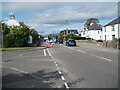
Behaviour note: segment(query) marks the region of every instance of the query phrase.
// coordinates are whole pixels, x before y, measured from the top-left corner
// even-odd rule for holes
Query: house
[[[5,23],[9,26],[14,26],[12,25],[16,26],[20,26],[20,25],[15,19],[15,18],[14,14],[11,14],[10,17],[10,19]]]
[[[102,32],[102,26],[99,24],[91,23],[89,27],[86,28],[86,26],[81,32],[81,37],[91,38],[92,39],[97,40],[101,40],[102,38],[102,34],[101,36]]]
[[[115,40],[113,39],[118,38],[118,33],[120,33],[120,29],[119,31],[120,27],[119,29],[120,25],[120,17],[118,18],[117,18],[110,22],[104,26],[103,25],[102,32],[102,40]]]
[[[64,35],[62,36],[70,35],[74,35],[79,36],[78,30],[67,30],[69,29],[63,31],[63,33]]]
[[[9,26],[20,26],[20,24],[19,23],[22,23],[24,24],[24,22],[19,22],[18,24],[17,20],[16,22],[14,14],[11,14],[10,17],[10,19],[5,23]],[[32,42],[33,38],[30,34],[28,38],[28,43],[30,44],[34,43]]]

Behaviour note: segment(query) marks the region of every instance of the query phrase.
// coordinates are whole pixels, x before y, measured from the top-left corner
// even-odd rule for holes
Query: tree
[[[40,40],[39,35],[37,31],[35,29],[31,29],[30,31],[30,35],[33,37],[33,41],[35,45],[38,41],[39,43],[37,44],[41,43],[39,42]]]
[[[95,24],[99,23],[99,20],[96,18],[90,18],[85,22],[84,26],[88,28],[89,27],[91,23],[95,23]]]
[[[28,36],[30,35],[30,31],[28,27],[24,24],[20,24],[20,26],[8,26],[4,23],[2,26],[2,30],[4,33],[4,39],[3,37],[4,43],[4,47],[20,47],[27,46],[28,42]]]

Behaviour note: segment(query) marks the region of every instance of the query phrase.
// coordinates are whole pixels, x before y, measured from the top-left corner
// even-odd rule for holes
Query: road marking
[[[16,68],[10,68],[13,70],[17,71],[27,74],[29,73],[22,70],[20,70]]]
[[[63,75],[62,76],[62,72],[61,72],[59,67],[57,63],[55,62],[53,63],[56,65],[58,72],[61,76],[61,78],[64,82],[65,87],[68,88],[69,88],[68,84],[67,84]],[[48,48],[47,49],[49,56],[51,56],[52,59],[54,59],[50,52]]]
[[[80,50],[76,50],[79,52],[85,53],[87,52]]]
[[[58,68],[57,66],[57,70],[60,70],[59,66]]]
[[[63,75],[61,75],[62,80],[65,81],[65,79]]]
[[[59,74],[61,74],[63,73],[59,70],[58,69]]]
[[[54,62],[55,64],[57,63],[55,62]]]
[[[47,49],[49,56],[51,56],[52,59],[54,59],[50,52],[48,48]]]
[[[57,64],[54,65],[59,66]]]
[[[84,51],[80,50],[75,50],[78,51],[78,52],[87,53]],[[69,49],[74,50],[76,49],[74,49],[70,47],[67,48],[71,48]]]
[[[99,56],[91,54],[91,55],[99,58],[102,59],[109,61],[113,61],[111,60],[110,59]]]
[[[46,56],[46,49],[43,49],[44,53],[44,56]]]
[[[67,83],[65,82],[64,81],[65,87],[69,89],[69,87]]]
[[[41,80],[39,77],[32,74],[29,74],[28,72],[15,68],[8,67],[4,66],[0,66],[1,67],[9,69],[23,73],[31,75],[31,76],[36,78],[40,80]]]

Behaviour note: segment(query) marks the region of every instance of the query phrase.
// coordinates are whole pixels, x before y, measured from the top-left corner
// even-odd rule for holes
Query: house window
[[[98,30],[98,35],[100,33]]]
[[[105,28],[105,33],[106,31],[106,26]]]
[[[106,34],[105,36],[105,41],[106,39]]]
[[[114,25],[112,25],[112,31],[115,31]]]
[[[28,38],[28,41],[30,41],[30,38]]]
[[[112,35],[112,40],[116,39],[115,38],[115,35]]]
[[[82,33],[85,34],[85,32]]]

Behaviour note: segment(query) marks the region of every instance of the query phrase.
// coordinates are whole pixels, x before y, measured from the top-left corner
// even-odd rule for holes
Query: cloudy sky
[[[16,21],[22,21],[26,24],[30,26],[35,28],[40,34],[45,34],[56,33],[67,28],[70,29],[75,29],[82,30],[83,27],[85,22],[88,18],[97,18],[100,20],[100,24],[104,25],[106,24],[117,17],[117,2],[2,2],[2,19],[5,23],[8,20],[9,16],[10,13],[14,13],[15,17],[16,17]]]

